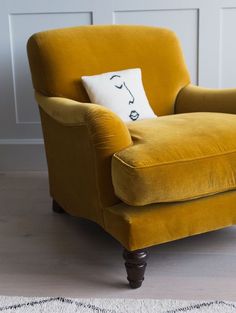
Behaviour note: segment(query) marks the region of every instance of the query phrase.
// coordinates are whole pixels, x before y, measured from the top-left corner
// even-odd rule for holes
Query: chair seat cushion
[[[112,177],[115,193],[122,201],[130,205],[140,206],[160,202],[170,202],[188,200],[222,192],[229,190],[236,189],[236,115],[220,113],[205,113],[200,112],[165,116],[155,119],[149,119],[127,124],[133,140],[133,145],[113,155],[112,162]]]

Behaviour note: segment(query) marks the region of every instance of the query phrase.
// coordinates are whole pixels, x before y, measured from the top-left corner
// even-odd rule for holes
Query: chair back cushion
[[[188,84],[190,80],[178,39],[174,33],[167,29],[145,26],[110,25],[108,26],[84,26],[46,31],[35,34],[29,39],[27,47],[34,88],[39,92],[47,96],[55,96],[64,97],[83,102],[89,102],[88,96],[81,82],[81,76],[95,75],[106,72],[117,71],[133,68],[141,68],[142,74],[143,84],[150,104],[157,115],[165,115],[174,113],[174,103],[179,90]]]

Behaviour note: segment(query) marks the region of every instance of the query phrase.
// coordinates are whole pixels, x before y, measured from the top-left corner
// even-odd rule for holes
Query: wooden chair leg
[[[129,282],[130,287],[134,289],[137,288],[141,287],[142,283],[144,279],[144,275],[147,263],[146,263],[148,255],[147,256],[147,251],[145,250],[127,251],[129,250],[124,249],[123,256],[125,260],[125,265],[127,273],[127,278]]]
[[[62,207],[53,199],[52,204],[52,208],[53,212],[61,214],[66,213]]]

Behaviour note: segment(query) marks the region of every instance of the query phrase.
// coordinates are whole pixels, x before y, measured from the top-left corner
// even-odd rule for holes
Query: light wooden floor
[[[0,295],[48,296],[93,297],[162,298],[189,299],[221,299],[236,300],[236,228],[234,227],[151,248],[146,277],[143,287],[137,290],[131,290],[127,287],[120,245],[95,224],[82,220],[63,215],[59,215],[51,213],[51,202],[48,192],[47,174],[43,173],[30,173],[26,174],[17,173],[13,174],[0,174]]]

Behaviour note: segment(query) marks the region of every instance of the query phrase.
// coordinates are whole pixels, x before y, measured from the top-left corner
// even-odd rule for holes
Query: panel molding
[[[21,116],[23,113],[20,114],[20,108],[24,113],[24,108],[20,107],[21,98],[23,97],[25,101],[24,103],[32,103],[31,111],[34,107],[33,112],[36,112],[36,108],[37,106],[32,93],[33,88],[31,84],[31,79],[29,79],[29,69],[25,74],[23,82],[21,77],[17,77],[19,73],[19,64],[25,61],[25,68],[28,68],[28,62],[24,59],[17,60],[17,54],[14,50],[18,48],[18,53],[22,51],[22,47],[25,52],[24,57],[26,57],[26,40],[24,43],[24,47],[15,45],[15,41],[19,40],[17,36],[14,39],[14,19],[22,17],[24,18],[24,23],[27,24],[27,18],[33,18],[31,17],[42,19],[50,16],[52,20],[56,17],[60,17],[63,22],[64,27],[70,26],[70,22],[66,23],[67,20],[70,15],[77,18],[81,17],[86,18],[89,25],[92,24],[92,15],[93,15],[92,11],[75,11],[71,12],[63,11],[58,12],[36,12],[10,13],[8,16],[10,49],[11,61],[11,72],[12,78],[13,92],[15,117],[15,123],[21,125],[25,124],[28,125],[40,125],[40,121],[34,119],[30,120]],[[25,84],[25,80],[26,78],[29,87],[28,89],[30,92],[27,98],[24,91],[22,95],[22,89],[26,87]],[[15,25],[17,29],[21,28],[22,22],[18,22],[19,26]],[[52,21],[53,28],[56,28],[55,21]],[[42,29],[45,28],[49,29],[50,27],[42,26]],[[33,32],[31,29],[30,33],[38,31],[36,28]],[[28,38],[30,34],[26,36]],[[20,71],[21,69],[21,64],[20,65]],[[84,25],[84,23],[81,24]]]
[[[236,67],[234,63],[235,61],[235,57],[236,45],[232,39],[231,39],[234,31],[233,30],[236,26],[236,4],[228,6],[223,6],[220,10],[220,38],[219,57],[219,87],[222,88],[235,88],[236,86],[236,71]],[[224,32],[224,28],[228,26],[225,25],[225,20],[224,13],[229,12],[231,13],[231,11],[234,11],[234,15],[233,19],[231,19],[231,23],[233,20],[233,29],[231,24],[229,32]],[[225,38],[228,39],[226,34],[229,34],[230,43],[228,42],[224,42]],[[227,20],[226,18],[226,23],[230,23],[230,19],[229,16]],[[224,56],[224,50],[226,50],[227,56]],[[226,62],[225,66],[223,66],[224,62]],[[224,82],[224,78],[226,78],[226,82]],[[232,30],[232,33],[230,33],[230,30]],[[226,63],[229,62],[229,64]],[[226,77],[229,76],[228,78]]]
[[[185,59],[189,69],[192,81],[194,84],[198,84],[199,76],[199,38],[199,7],[190,7],[192,8],[182,6],[181,8],[171,8],[141,9],[127,9],[117,10],[113,11],[113,24],[136,24],[137,19],[139,23],[151,26],[166,27],[171,29],[175,31],[180,39],[183,50],[185,57]],[[184,23],[189,25],[187,31]]]

